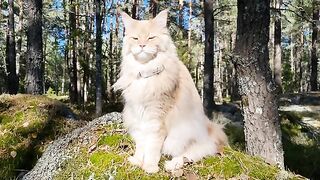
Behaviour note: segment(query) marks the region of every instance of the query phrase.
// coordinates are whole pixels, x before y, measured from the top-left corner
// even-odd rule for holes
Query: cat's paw
[[[141,167],[143,163],[141,162],[143,161],[141,161],[135,157],[134,156],[130,156],[128,159],[129,162],[133,165]]]
[[[157,173],[159,170],[159,166],[157,165],[143,165],[142,168],[145,172],[150,173]]]
[[[184,163],[184,162],[183,158],[177,157],[173,158],[172,160],[168,161],[165,162],[165,166],[164,166],[166,171],[171,171],[175,170],[180,169],[183,167]]]

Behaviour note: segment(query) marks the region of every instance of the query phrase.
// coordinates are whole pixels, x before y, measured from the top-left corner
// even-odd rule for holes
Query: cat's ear
[[[131,24],[132,24],[133,20],[128,14],[122,11],[120,11],[120,12],[124,26],[126,29],[130,28]]]
[[[165,28],[167,24],[168,11],[167,9],[162,11],[152,20],[159,26]]]

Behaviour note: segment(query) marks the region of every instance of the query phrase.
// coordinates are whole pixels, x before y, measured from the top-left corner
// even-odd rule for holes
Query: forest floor
[[[281,171],[257,158],[244,154],[244,141],[242,117],[238,105],[230,103],[219,106],[214,115],[214,119],[226,124],[226,129],[232,149],[226,147],[224,155],[208,158],[196,164],[188,163],[184,169],[173,173],[168,173],[163,170],[156,174],[148,177],[143,171],[128,164],[126,158],[132,153],[133,143],[126,133],[121,124],[121,115],[117,113],[111,113],[87,123],[90,118],[90,113],[77,108],[68,106],[61,102],[64,98],[57,100],[43,96],[18,95],[14,96],[0,95],[0,179],[11,179],[24,174],[36,164],[32,171],[24,179],[35,179],[39,177],[43,179],[107,179],[111,178],[120,179],[135,179],[136,177],[168,179],[178,176],[183,179],[224,179],[228,178],[237,179],[303,179],[303,177],[286,171]],[[320,94],[314,93],[312,94],[301,94],[289,95],[282,97],[280,110],[286,166],[289,171],[311,178],[319,177],[320,151],[319,143],[320,101]],[[162,158],[160,166],[163,169],[163,161],[167,158]]]
[[[50,143],[52,143],[57,137],[62,136],[85,124],[85,122],[78,120],[78,118],[69,107],[57,100],[54,100],[45,96],[19,95],[12,96],[8,95],[1,95],[0,98],[0,179],[12,179],[24,173],[35,165],[37,160],[42,154]]]

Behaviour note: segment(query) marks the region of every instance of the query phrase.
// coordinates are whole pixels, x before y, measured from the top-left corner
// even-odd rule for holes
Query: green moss
[[[55,134],[57,131],[66,133],[71,130],[65,131],[62,126],[56,126],[52,127],[50,122],[54,121],[58,117],[56,112],[61,108],[61,103],[58,102],[43,96],[23,95],[19,94],[14,96],[8,95],[0,95],[0,175],[0,179],[15,179],[15,176],[19,173],[15,169],[30,169],[41,155],[43,147],[60,134]],[[43,136],[47,131],[54,135],[49,138]],[[58,124],[64,124],[62,120]]]
[[[0,117],[0,125],[2,125],[2,126],[12,121],[12,117],[8,115],[4,114],[1,114]]]
[[[117,163],[122,162],[124,161],[124,157],[120,156],[121,155],[111,153],[107,153],[99,151],[94,153],[90,156],[90,161],[91,161],[93,165],[101,167],[107,167],[113,164],[113,163]]]
[[[128,156],[133,153],[133,143],[123,131],[115,131],[115,125],[109,125],[103,128],[107,131],[99,131],[96,135],[97,137],[101,136],[102,137],[98,142],[97,149],[93,152],[89,153],[86,147],[79,154],[75,154],[75,157],[65,162],[61,172],[54,178],[59,180],[72,178],[79,179],[88,179],[92,175],[96,179],[108,179],[111,175],[116,179],[172,179],[174,178],[173,174],[164,171],[164,161],[167,160],[164,156],[160,162],[160,172],[153,174],[147,174],[140,168],[131,165],[127,160]],[[266,164],[262,159],[253,157],[234,150],[230,148],[226,148],[223,156],[219,156],[209,157],[199,162],[188,165],[183,168],[184,173],[181,178],[186,179],[186,175],[191,173],[194,174],[201,179],[210,179],[215,178],[226,179],[234,177],[238,178],[242,175],[244,175],[250,179],[275,179],[280,171],[276,167]],[[124,144],[128,145],[130,147],[124,149],[120,147]],[[75,169],[77,170],[77,174],[74,173]]]
[[[98,143],[98,145],[106,145],[114,147],[118,147],[119,145],[124,143],[130,140],[129,136],[125,136],[120,134],[114,134],[110,135],[106,135],[101,138]]]

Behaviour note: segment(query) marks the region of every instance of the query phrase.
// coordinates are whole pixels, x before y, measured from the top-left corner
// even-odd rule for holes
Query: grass
[[[100,137],[96,143],[96,147],[92,152],[89,147],[82,147],[81,150],[74,154],[74,157],[64,163],[60,172],[53,178],[57,180],[72,179],[86,179],[93,178],[98,180],[103,179],[115,178],[116,179],[169,179],[176,178],[177,174],[172,174],[165,171],[163,167],[164,161],[168,159],[168,157],[163,157],[160,162],[160,172],[153,174],[147,174],[139,168],[131,165],[126,159],[133,153],[134,144],[130,138],[125,132],[120,124],[112,123],[102,128],[105,130],[95,132],[97,137]],[[178,175],[180,179],[185,179],[191,176],[197,177],[199,179],[227,179],[231,178],[240,179],[242,176],[250,179],[278,179],[280,171],[279,169],[266,163],[261,159],[247,155],[241,152],[226,147],[223,156],[208,157],[201,161],[196,163],[186,165],[183,170],[183,174]],[[295,176],[291,176],[293,179]]]
[[[63,118],[59,113],[61,109],[65,108],[63,104],[58,101],[43,96],[21,95],[9,96],[11,95],[1,95],[0,98],[0,175],[1,173],[0,179],[13,179],[22,171],[32,168],[39,156],[40,157],[46,146],[49,143],[60,135],[67,133],[76,127],[76,125],[70,123]]]

